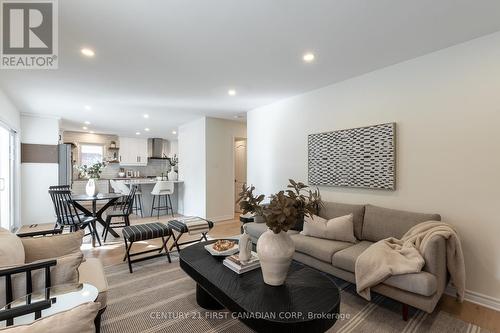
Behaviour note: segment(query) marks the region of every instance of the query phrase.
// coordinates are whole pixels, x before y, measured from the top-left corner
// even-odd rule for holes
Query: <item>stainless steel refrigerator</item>
[[[73,166],[72,165],[72,144],[59,144],[58,149],[59,180],[59,185],[72,185]]]

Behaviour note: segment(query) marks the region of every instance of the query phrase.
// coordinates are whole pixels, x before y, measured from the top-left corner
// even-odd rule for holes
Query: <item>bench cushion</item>
[[[303,253],[325,262],[331,263],[333,254],[350,246],[352,246],[352,243],[317,238],[315,237],[305,236],[301,234],[295,234],[290,236],[294,242],[296,251]]]
[[[436,214],[429,214],[404,211],[391,209],[370,205],[366,205],[361,239],[375,242],[390,237],[394,237],[399,239],[412,227],[422,222],[431,221],[440,221],[441,219],[440,215]]]
[[[174,230],[180,233],[185,233],[189,232],[187,225],[182,221],[176,220],[172,220],[168,222],[168,226],[173,230]],[[208,224],[209,229],[212,229],[214,225],[212,221],[206,220],[205,220]]]
[[[157,238],[171,235],[171,231],[169,227],[162,223],[149,223],[145,224],[141,224],[124,227],[122,230],[123,235],[128,241],[132,242]]]

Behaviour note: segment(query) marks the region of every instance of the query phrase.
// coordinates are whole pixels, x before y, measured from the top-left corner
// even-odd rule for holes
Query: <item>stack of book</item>
[[[223,262],[224,265],[238,274],[242,274],[260,267],[259,257],[258,259],[257,253],[252,251],[250,260],[246,262],[241,262],[239,258],[239,254],[235,254],[225,258]]]

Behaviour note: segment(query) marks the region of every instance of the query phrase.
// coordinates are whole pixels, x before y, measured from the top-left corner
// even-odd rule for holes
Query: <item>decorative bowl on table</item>
[[[213,243],[205,245],[205,249],[211,254],[214,256],[227,256],[232,255],[238,252],[239,251],[239,247],[237,242],[233,240],[228,240],[222,239]]]

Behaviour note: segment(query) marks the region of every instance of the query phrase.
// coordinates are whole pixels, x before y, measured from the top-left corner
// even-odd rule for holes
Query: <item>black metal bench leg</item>
[[[130,252],[133,242],[130,242],[130,244],[128,248],[127,249],[126,253],[129,269],[130,273],[133,273],[131,261],[130,254]]]
[[[169,250],[171,251],[173,249],[174,245],[179,253],[180,252],[180,248],[178,244],[179,241],[182,235],[182,233],[179,233],[178,237],[176,239],[174,232],[172,232],[172,235],[174,242],[171,246]]]
[[[126,238],[124,238],[125,244],[125,248],[126,252],[124,256],[123,260],[124,262],[127,258],[127,255],[128,243]]]
[[[167,236],[169,237],[165,240],[163,236],[162,237],[163,244],[159,252],[160,254],[163,249],[164,249],[168,259],[168,262],[171,263],[171,258],[169,252],[167,248],[167,243],[171,236]]]
[[[208,241],[207,236],[206,238],[206,233],[202,233],[202,239],[205,239],[203,240]]]

